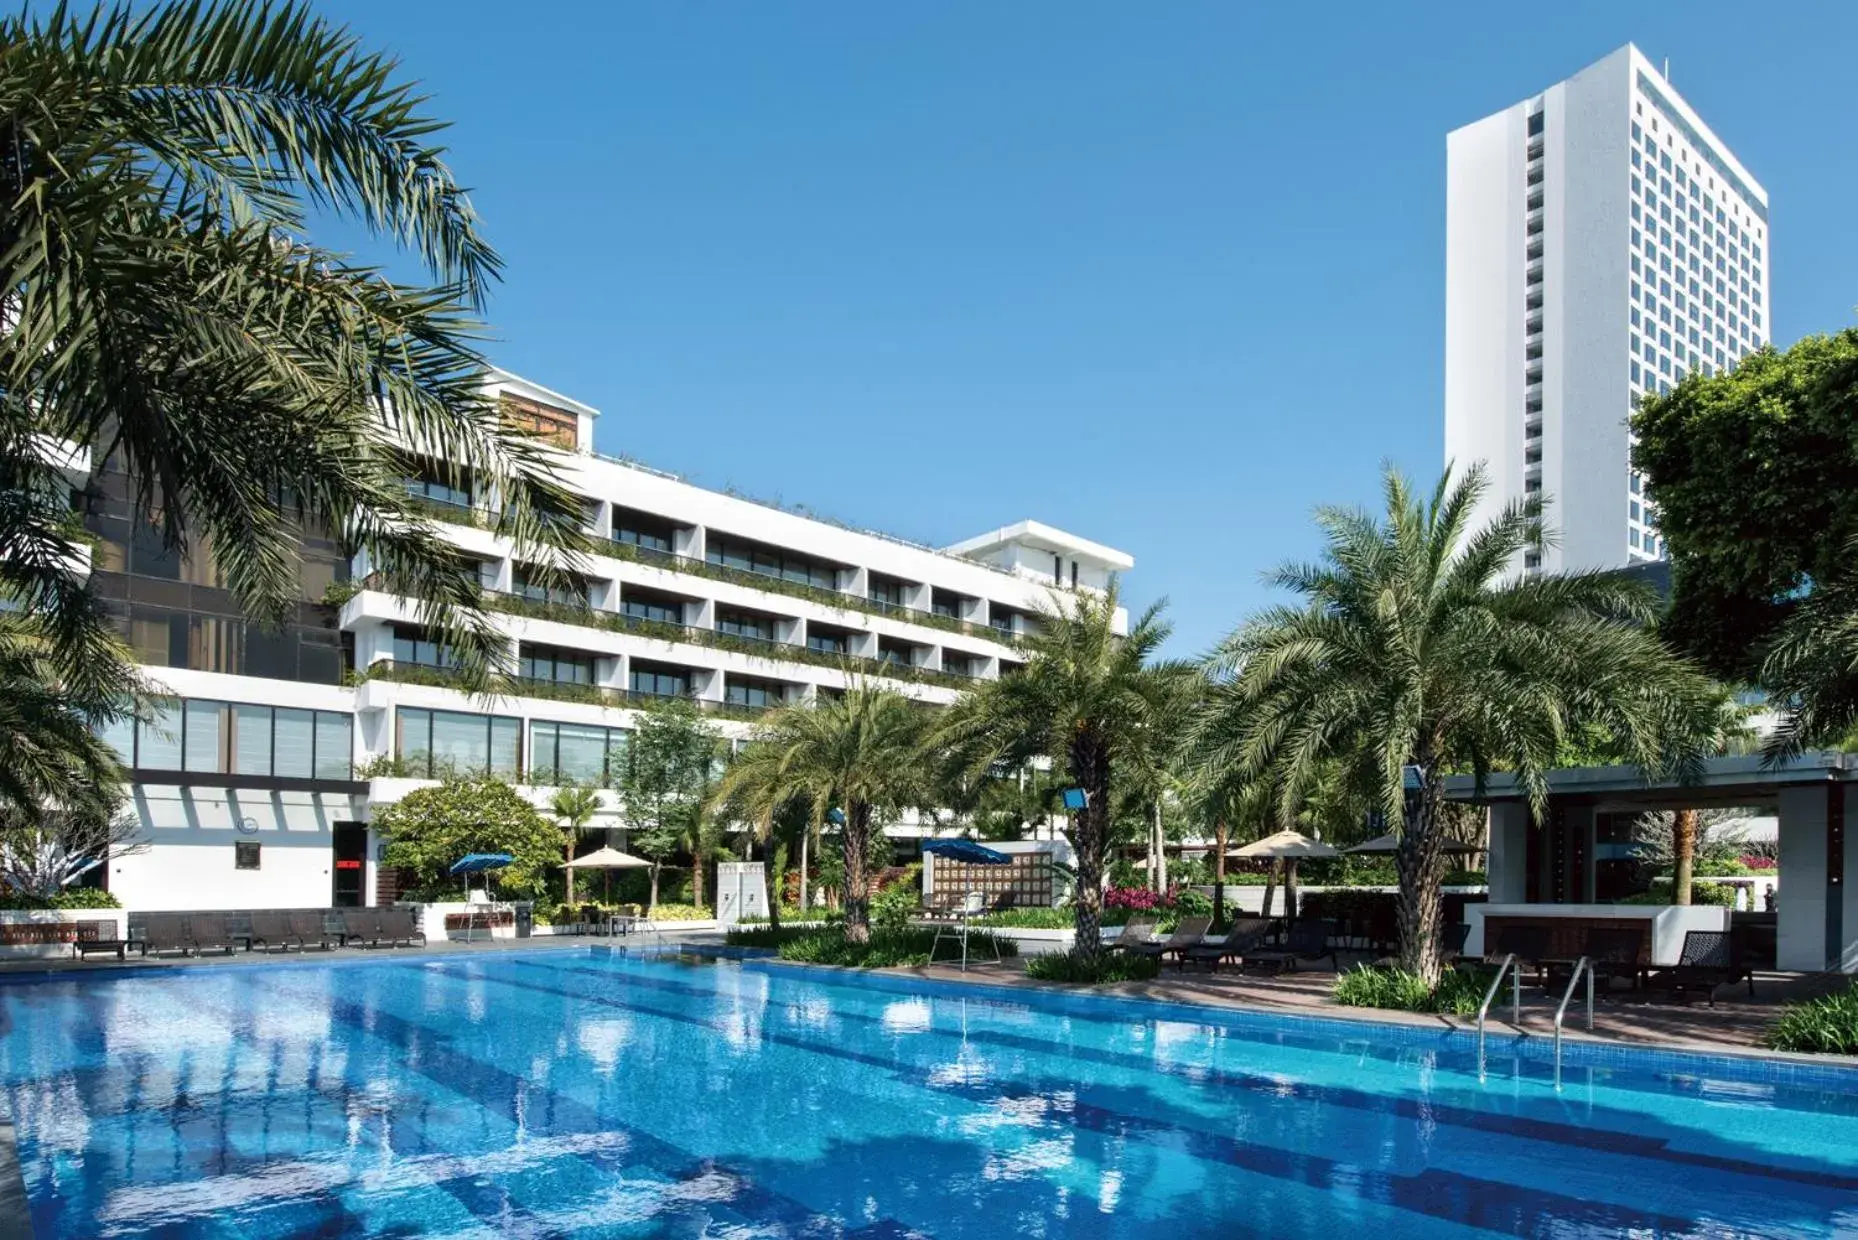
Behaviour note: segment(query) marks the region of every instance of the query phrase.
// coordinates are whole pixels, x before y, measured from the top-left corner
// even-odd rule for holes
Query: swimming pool
[[[741,961],[701,963],[595,949],[140,971],[0,984],[0,1084],[39,1236],[341,1236],[1116,1237],[1618,1235],[1831,1235],[1858,1231],[1858,1081],[1842,1071],[1575,1047],[1562,1094],[1551,1088],[1547,1063],[1494,1052],[1490,1083],[1479,1085],[1468,1046],[1426,1030],[1225,1013],[1066,994],[1027,994]]]

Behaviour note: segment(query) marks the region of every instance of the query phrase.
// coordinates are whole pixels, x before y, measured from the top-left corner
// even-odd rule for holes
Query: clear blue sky
[[[491,307],[497,362],[603,409],[599,448],[939,545],[1027,515],[1131,551],[1130,602],[1170,596],[1177,654],[1199,650],[1269,597],[1260,570],[1315,549],[1308,513],[1319,502],[1373,502],[1383,459],[1431,480],[1441,458],[1444,133],[1551,84],[1629,40],[1670,63],[1675,84],[1770,191],[1776,340],[1850,325],[1858,295],[1850,57],[1858,42],[1858,6],[1826,4],[1759,18],[1744,3],[1493,5],[622,3],[331,0],[321,7],[401,58],[452,121],[453,160],[509,266]]]

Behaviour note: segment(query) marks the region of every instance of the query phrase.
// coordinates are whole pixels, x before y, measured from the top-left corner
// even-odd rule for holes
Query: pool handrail
[[[1583,955],[1576,963],[1567,987],[1556,1012],[1554,1023],[1554,1085],[1558,1092],[1562,1086],[1562,1031],[1566,1009],[1582,976],[1586,977],[1586,1028],[1590,1033],[1594,1027],[1595,980],[1591,957]]]
[[[1485,1023],[1489,1009],[1506,975],[1512,978],[1512,1024],[1520,1027],[1520,964],[1515,953],[1511,952],[1504,957],[1497,974],[1490,984],[1478,1009],[1476,1022],[1478,1075],[1481,1083],[1486,1079]]]

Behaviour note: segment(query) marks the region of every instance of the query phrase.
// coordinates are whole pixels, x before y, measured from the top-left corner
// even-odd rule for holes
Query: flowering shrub
[[[1771,857],[1752,855],[1745,855],[1739,858],[1741,864],[1749,870],[1758,871],[1769,871],[1777,868],[1777,860]]]
[[[1122,909],[1152,913],[1186,913],[1203,915],[1211,911],[1211,900],[1201,893],[1190,888],[1171,886],[1164,894],[1140,887],[1112,887],[1105,891],[1104,906],[1106,910]]]

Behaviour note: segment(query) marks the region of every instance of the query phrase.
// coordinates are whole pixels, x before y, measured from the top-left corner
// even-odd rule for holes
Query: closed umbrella
[[[1296,916],[1296,865],[1303,858],[1332,858],[1341,855],[1334,847],[1293,830],[1285,830],[1228,852],[1227,856],[1242,859],[1268,859],[1285,865],[1287,908],[1291,918]],[[1266,917],[1269,912],[1267,891]]]

